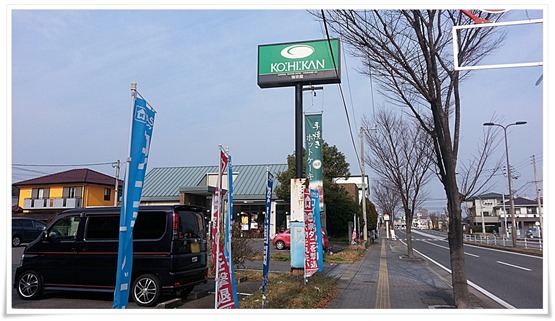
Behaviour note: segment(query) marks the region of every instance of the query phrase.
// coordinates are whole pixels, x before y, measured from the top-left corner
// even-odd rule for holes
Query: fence
[[[510,238],[503,236],[476,234],[472,235],[468,234],[464,234],[464,241],[467,242],[481,243],[483,244],[503,246],[512,247],[512,238]],[[520,238],[522,239],[517,239],[516,244],[518,248],[533,249],[543,251],[543,238]]]

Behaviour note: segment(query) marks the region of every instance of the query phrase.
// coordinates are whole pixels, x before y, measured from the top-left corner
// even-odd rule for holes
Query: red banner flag
[[[213,202],[213,212],[212,219],[213,223],[212,230],[212,240],[213,256],[215,267],[215,309],[231,309],[238,308],[234,298],[233,275],[224,253],[224,247],[223,243],[220,239],[220,218],[222,182],[222,178],[229,164],[229,159],[226,153],[220,149],[219,168],[218,179]]]
[[[218,273],[217,277],[216,300],[216,309],[236,309],[235,303],[231,275],[229,266],[222,251],[219,251],[218,259],[217,261],[218,267],[217,269]],[[222,246],[220,243],[220,249]]]
[[[219,169],[218,176],[218,180],[216,185],[215,190],[212,206],[212,251],[214,266],[216,266],[216,262],[218,246],[218,241],[220,229],[220,219],[221,197],[222,181],[222,177],[227,168],[228,160],[227,155],[220,149]]]

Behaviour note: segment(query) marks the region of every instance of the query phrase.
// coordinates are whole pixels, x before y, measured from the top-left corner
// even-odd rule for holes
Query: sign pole
[[[303,91],[302,84],[298,83],[295,86],[295,155],[296,159],[295,178],[302,178],[302,174],[303,138]]]

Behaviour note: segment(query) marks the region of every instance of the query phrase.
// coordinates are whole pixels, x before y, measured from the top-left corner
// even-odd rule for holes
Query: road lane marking
[[[435,246],[445,249],[449,250],[449,247],[441,246],[434,243],[429,242],[425,241],[422,242],[425,243]],[[479,256],[471,253],[465,252],[464,252],[464,254],[469,256],[476,257],[481,257]]]
[[[496,261],[496,263],[502,264],[508,266],[520,269],[527,271],[531,271],[531,269],[522,267],[520,266],[515,265],[500,261]]]
[[[495,295],[474,283],[467,278],[467,284],[474,288],[475,289],[503,306],[508,309],[516,309],[516,308]],[[417,254],[423,257],[440,268],[451,274],[452,272],[450,269],[444,266],[438,262],[429,257],[425,255],[421,252],[415,249],[413,249]],[[401,241],[402,242],[406,247],[406,243],[405,243]]]

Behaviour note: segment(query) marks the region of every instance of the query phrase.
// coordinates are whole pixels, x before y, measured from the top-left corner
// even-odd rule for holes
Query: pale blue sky
[[[11,65],[11,124],[9,117],[7,127],[11,126],[11,162],[15,164],[92,164],[113,162],[127,158],[130,109],[130,83],[138,82],[138,90],[157,111],[147,171],[155,167],[213,165],[217,163],[218,144],[229,147],[235,164],[286,163],[286,156],[294,152],[294,91],[293,87],[260,89],[256,83],[257,45],[326,38],[323,29],[305,10],[46,10],[26,10],[11,10]],[[538,175],[541,180],[543,159],[544,92],[546,80],[538,86],[534,84],[543,72],[542,67],[476,71],[464,84],[463,93],[461,162],[474,152],[484,129],[482,125],[496,115],[505,124],[521,120],[529,121],[525,126],[511,127],[509,134],[511,163],[522,176],[512,184],[520,193],[534,199],[532,155],[536,156]],[[360,173],[338,85],[328,85],[315,96],[304,94],[304,112],[323,111],[323,138],[345,154],[353,175]],[[370,116],[384,100],[370,90],[378,85],[358,73],[359,63],[343,51],[342,83],[356,146],[360,153],[358,134],[362,116]],[[542,34],[524,28],[512,33],[493,61],[503,62],[508,55],[518,60],[542,60]],[[14,182],[67,169],[60,167],[9,166]],[[542,11],[511,10],[510,20],[542,19]],[[427,204],[434,209],[444,206],[444,194],[437,183],[430,185],[433,199]],[[507,192],[506,178],[500,176],[495,192]],[[110,165],[88,167],[112,175],[116,174]],[[498,149],[498,157],[503,157],[503,149]]]

